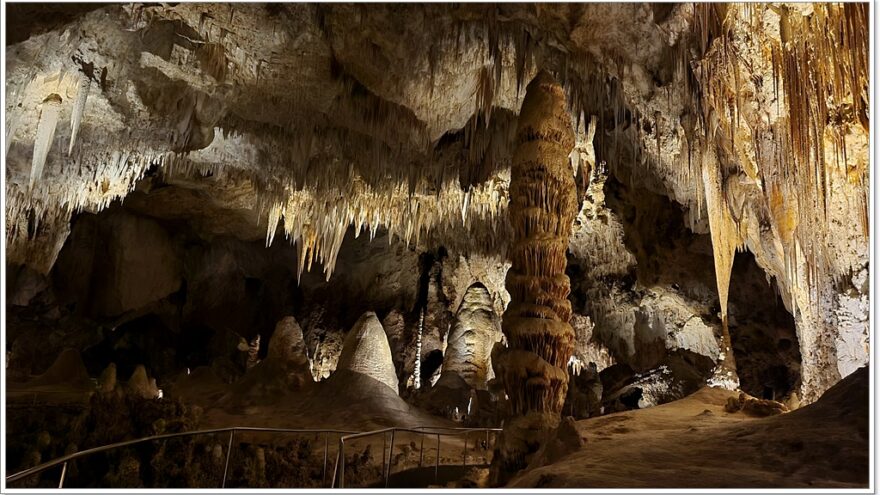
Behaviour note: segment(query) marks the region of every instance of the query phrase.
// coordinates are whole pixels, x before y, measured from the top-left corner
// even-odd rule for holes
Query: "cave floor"
[[[869,482],[868,373],[864,368],[851,380],[846,380],[832,389],[816,403],[782,415],[764,418],[752,418],[741,412],[731,414],[724,411],[726,400],[737,393],[719,389],[704,388],[689,397],[657,407],[613,414],[577,422],[577,429],[585,443],[581,448],[545,466],[528,471],[510,482],[510,487],[600,488],[866,488]]]
[[[869,441],[868,370],[864,367],[828,391],[818,402],[786,414],[764,418],[726,412],[724,405],[738,393],[705,387],[689,397],[660,406],[612,414],[575,422],[583,444],[578,450],[546,457],[545,465],[528,470],[509,482],[508,487],[528,488],[865,488],[869,481]],[[450,422],[409,406],[393,392],[366,381],[336,379],[287,395],[254,397],[244,403],[226,403],[206,407],[201,429],[234,425],[288,428],[335,428],[364,431],[391,426],[454,426]],[[85,393],[53,387],[34,389],[12,388],[7,404],[21,407],[73,405],[82,404]],[[417,468],[422,447],[420,434],[400,435],[395,441],[394,472]],[[461,440],[444,437],[441,465],[453,466],[462,462]],[[385,451],[381,435],[352,444],[352,452],[360,452],[368,446],[376,453]],[[489,453],[470,440],[468,464],[485,462]],[[486,482],[486,469],[469,469],[470,484],[450,486],[480,486]],[[434,440],[427,435],[425,458],[429,467],[435,458]],[[265,434],[255,434],[253,440],[269,440]],[[330,456],[335,456],[334,440],[330,443]]]

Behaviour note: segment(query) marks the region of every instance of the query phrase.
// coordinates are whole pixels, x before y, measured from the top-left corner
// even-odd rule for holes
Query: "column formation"
[[[574,135],[563,89],[548,73],[541,71],[528,86],[519,118],[511,174],[509,216],[514,233],[510,255],[512,264],[505,283],[512,300],[503,316],[502,328],[507,340],[507,348],[497,346],[493,354],[494,367],[508,397],[511,416],[507,421],[496,455],[495,477],[525,468],[528,455],[537,450],[546,432],[557,428],[568,385],[566,366],[574,347],[575,333],[569,323],[571,312],[569,278],[565,275],[567,250],[573,221],[577,213],[576,187],[569,157],[574,145]]]

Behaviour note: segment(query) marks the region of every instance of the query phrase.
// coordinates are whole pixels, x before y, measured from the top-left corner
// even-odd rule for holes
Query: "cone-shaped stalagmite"
[[[569,323],[571,305],[567,298],[570,291],[569,279],[565,274],[567,249],[572,223],[577,213],[575,183],[568,157],[574,145],[574,136],[563,90],[547,72],[540,72],[528,86],[519,118],[511,173],[509,214],[514,233],[514,240],[510,253],[512,265],[507,275],[506,286],[511,296],[511,301],[503,317],[502,327],[509,347],[496,346],[491,361],[509,399],[512,416],[506,423],[495,459],[494,476],[497,482],[526,466],[529,455],[536,451],[547,431],[557,427],[569,380],[565,366],[572,353],[575,334]]]

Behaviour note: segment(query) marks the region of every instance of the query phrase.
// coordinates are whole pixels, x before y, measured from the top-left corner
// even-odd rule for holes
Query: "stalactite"
[[[694,105],[703,111],[702,131],[717,143],[717,156],[711,159],[729,170],[737,162],[763,201],[760,205],[781,248],[779,266],[775,268],[786,291],[792,313],[801,315],[804,335],[833,335],[833,316],[829,316],[823,298],[852,268],[836,252],[844,241],[834,238],[842,209],[852,212],[852,241],[860,235],[867,241],[867,200],[869,188],[864,186],[867,170],[843,171],[841,163],[852,163],[846,147],[854,140],[867,147],[868,30],[867,5],[827,3],[806,6],[789,4],[726,4],[722,10],[716,3],[694,5],[696,39],[703,41],[697,62],[700,96]],[[732,253],[731,240],[717,234],[732,231],[714,205],[719,201],[706,197],[719,279],[719,296],[725,306],[724,253]],[[802,397],[814,397],[834,382],[817,368],[820,358],[810,358],[804,363]],[[708,192],[712,181],[708,177],[702,189]],[[756,115],[754,104],[767,107]],[[810,355],[818,356],[826,351],[810,351]],[[762,84],[770,85],[764,94]]]
[[[7,113],[7,122],[6,127],[4,156],[7,156],[13,140],[15,139],[16,133],[22,121],[23,112],[19,107],[14,107],[9,111]]]
[[[741,244],[741,240],[737,225],[731,216],[730,209],[723,194],[719,165],[711,148],[703,156],[703,181],[711,235],[716,282],[721,310],[722,328],[721,350],[724,356],[709,383],[734,390],[740,385],[736,372],[736,366],[728,326],[728,296],[734,258],[736,251]]]
[[[84,75],[80,75],[79,83],[77,86],[77,92],[71,113],[71,131],[68,155],[72,153],[78,134],[85,108],[91,85],[91,79]]]
[[[547,73],[542,70],[528,86],[519,118],[511,176],[509,213],[514,232],[510,254],[512,265],[507,275],[506,286],[511,295],[511,301],[503,317],[502,326],[509,348],[495,347],[492,358],[496,376],[502,383],[509,399],[512,417],[506,426],[494,464],[495,477],[503,478],[525,467],[530,454],[535,452],[544,434],[557,426],[568,385],[566,366],[573,349],[575,334],[568,322],[571,312],[569,279],[565,274],[567,248],[573,220],[577,213],[576,191],[569,156],[574,146],[575,138],[562,87]]]
[[[29,186],[32,190],[36,181],[42,176],[43,169],[53,142],[55,131],[61,108],[62,100],[59,95],[53,93],[44,99],[41,106],[41,112],[34,145],[32,164]]]

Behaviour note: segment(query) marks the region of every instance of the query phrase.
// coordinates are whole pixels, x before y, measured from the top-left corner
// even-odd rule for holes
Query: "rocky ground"
[[[512,481],[509,486],[519,488],[792,488],[808,489],[829,488],[866,488],[869,481],[869,397],[870,369],[862,368],[830,390],[815,403],[792,412],[765,418],[754,417],[742,412],[726,413],[725,406],[734,393],[725,390],[705,388],[683,399],[649,409],[619,413],[577,422],[577,431],[584,445],[540,467],[535,467]]]

